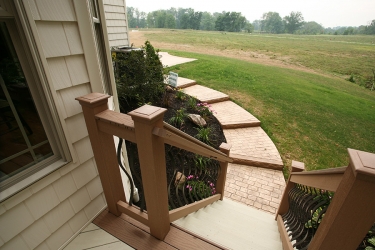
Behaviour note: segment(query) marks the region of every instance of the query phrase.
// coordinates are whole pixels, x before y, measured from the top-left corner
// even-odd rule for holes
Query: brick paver
[[[229,128],[249,127],[260,126],[260,121],[255,117],[244,109],[238,105],[231,101],[224,101],[220,102],[211,104],[212,109],[214,110],[214,114],[220,123],[222,127],[227,129]]]
[[[245,204],[270,213],[275,214],[279,205],[283,191],[285,187],[285,182],[282,171],[235,164],[229,164],[228,167],[225,189],[225,197]]]
[[[182,89],[183,92],[191,96],[195,97],[202,102],[211,103],[212,103],[229,100],[229,96],[225,94],[215,90],[199,85],[195,85]]]
[[[276,147],[272,141],[264,131],[261,127],[247,127],[249,128],[225,129],[223,131],[228,143],[232,145],[230,156],[235,159],[235,163],[241,163],[245,164],[282,170],[283,163],[279,153]]]

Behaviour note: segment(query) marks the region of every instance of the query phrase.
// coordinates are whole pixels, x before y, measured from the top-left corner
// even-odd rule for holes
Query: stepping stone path
[[[229,100],[229,96],[220,92],[200,85],[196,85],[195,81],[179,77],[178,80],[178,86],[185,93],[196,98],[201,102],[210,103],[215,115],[222,127],[228,143],[232,145],[230,156],[234,159],[234,163],[229,163],[225,191],[225,197],[273,214],[276,213],[285,185],[285,181],[282,171],[283,163],[276,147],[272,141],[260,126],[260,121],[255,117],[238,105]]]
[[[196,81],[181,77],[178,77],[177,84],[177,88],[184,88],[195,85],[196,83]]]
[[[204,103],[214,103],[229,100],[229,96],[225,94],[215,90],[199,85],[195,85],[185,88],[181,89],[184,93],[197,98],[199,100]]]
[[[218,119],[223,129],[228,129],[248,127],[253,127],[260,126],[260,121],[255,117],[238,105],[231,101],[224,101],[220,102],[211,104],[211,108],[214,110],[216,118]]]

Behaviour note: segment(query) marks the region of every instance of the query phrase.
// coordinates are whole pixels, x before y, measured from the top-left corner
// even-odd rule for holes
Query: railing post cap
[[[373,179],[375,178],[375,154],[367,152],[352,149],[348,148],[348,152],[350,157],[350,165],[355,175],[358,173],[363,174],[369,176]]]
[[[100,93],[92,93],[79,97],[75,98],[75,100],[79,101],[80,104],[84,106],[95,107],[103,104],[108,102],[108,98],[110,98],[110,96],[106,94]]]
[[[292,165],[291,163],[292,171],[293,172],[301,172],[305,170],[305,164],[302,162],[292,160]]]
[[[149,105],[145,105],[132,111],[127,114],[130,115],[134,121],[143,122],[141,123],[151,124],[160,119],[162,119],[163,116],[167,109],[163,108]]]
[[[232,146],[231,144],[225,143],[223,141],[219,147],[220,151],[228,155],[229,155],[230,150]]]

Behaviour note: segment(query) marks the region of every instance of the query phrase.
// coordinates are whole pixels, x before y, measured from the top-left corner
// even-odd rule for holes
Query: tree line
[[[326,28],[314,21],[305,22],[302,13],[293,11],[288,15],[282,18],[277,12],[268,12],[263,14],[261,18],[252,22],[248,21],[240,12],[224,12],[220,13],[200,12],[190,8],[171,8],[168,10],[158,10],[147,13],[140,11],[136,8],[128,7],[127,12],[128,24],[130,28],[157,28],[186,29],[234,32],[262,32],[280,34],[280,33],[301,34],[313,34],[311,35],[322,34],[349,35],[360,34],[375,34],[375,20],[368,24],[357,27],[344,27]]]

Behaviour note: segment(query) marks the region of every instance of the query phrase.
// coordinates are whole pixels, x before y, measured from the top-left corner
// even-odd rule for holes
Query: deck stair
[[[223,201],[218,201],[189,215],[172,223],[177,226],[230,249],[257,249],[255,250],[270,249],[275,250],[282,249],[282,244],[274,216],[265,212],[225,198]]]

